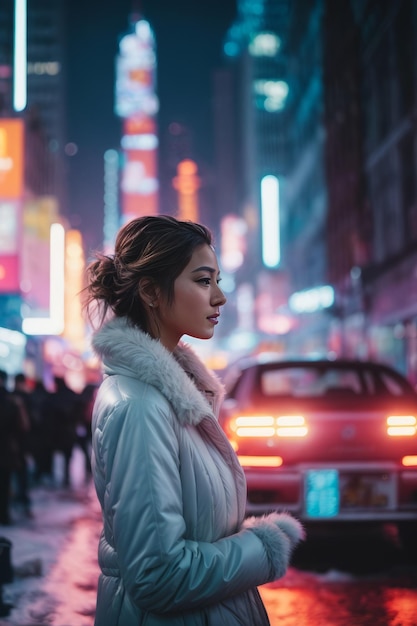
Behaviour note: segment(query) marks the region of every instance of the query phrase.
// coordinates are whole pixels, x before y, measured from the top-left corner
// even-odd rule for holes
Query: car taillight
[[[277,417],[277,425],[276,434],[281,437],[303,437],[307,435],[308,429],[305,422],[305,418],[300,415],[290,415],[286,416],[285,415]]]
[[[397,436],[412,436],[416,435],[417,431],[417,421],[415,416],[411,415],[391,415],[387,417],[387,434],[394,437]]]
[[[282,457],[278,456],[258,456],[238,455],[239,463],[244,467],[280,467],[283,463]]]
[[[271,437],[275,434],[274,423],[274,418],[271,416],[238,416],[230,421],[230,429],[239,437]]]
[[[417,455],[407,455],[402,458],[402,465],[405,467],[417,467]]]
[[[284,415],[276,417],[268,415],[259,416],[251,415],[237,416],[231,419],[228,424],[228,428],[231,434],[240,438],[270,438],[275,436],[280,437],[306,437],[308,430],[304,417],[300,415]]]

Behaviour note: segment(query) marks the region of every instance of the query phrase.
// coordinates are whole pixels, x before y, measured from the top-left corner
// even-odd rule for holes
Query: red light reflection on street
[[[321,590],[314,586],[298,588],[278,588],[267,585],[260,588],[260,592],[266,606],[271,626],[340,626],[353,623],[349,617],[349,612],[343,607],[339,606],[335,607],[339,595],[325,588]]]
[[[385,600],[385,606],[387,615],[389,615],[391,620],[388,624],[401,624],[401,626],[415,626],[417,623],[417,601],[416,592],[402,588],[400,589],[392,589],[387,591],[387,597]]]
[[[334,572],[328,576],[313,575],[291,568],[281,581],[262,586],[259,590],[266,607],[271,626],[369,626],[417,626],[417,590],[404,588],[400,583],[398,587],[388,587],[393,583],[388,580],[361,580],[339,572]]]

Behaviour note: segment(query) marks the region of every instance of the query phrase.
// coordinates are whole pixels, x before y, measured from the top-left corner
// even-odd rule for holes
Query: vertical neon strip
[[[14,29],[14,48],[13,71],[14,75],[13,96],[13,107],[15,111],[19,112],[24,110],[27,104],[27,0],[15,0]]]
[[[280,218],[279,195],[279,181],[277,177],[269,175],[262,178],[261,183],[261,210],[262,260],[265,266],[271,268],[277,267],[280,262]]]
[[[50,317],[53,325],[58,332],[62,332],[64,328],[64,302],[65,280],[65,231],[63,226],[58,223],[51,224],[50,235]]]
[[[60,335],[64,331],[65,323],[65,234],[65,229],[60,223],[53,223],[50,228],[50,306],[49,317],[45,318],[37,317],[28,317],[23,320],[22,325],[22,332],[29,335]]]

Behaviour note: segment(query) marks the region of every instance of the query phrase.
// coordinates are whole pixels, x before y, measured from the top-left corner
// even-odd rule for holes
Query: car
[[[272,354],[261,354],[253,357],[243,358],[228,368],[224,376],[226,394],[220,410],[219,420],[244,469],[247,483],[247,515],[258,515],[279,509],[291,512],[304,522],[380,522],[397,524],[404,542],[414,544],[417,527],[417,393],[405,376],[384,363],[343,359],[285,359]]]

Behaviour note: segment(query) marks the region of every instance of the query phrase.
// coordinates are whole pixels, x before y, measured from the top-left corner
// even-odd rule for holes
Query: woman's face
[[[195,338],[208,339],[212,337],[220,315],[220,307],[225,304],[226,298],[219,287],[220,273],[215,253],[209,245],[204,244],[196,248],[189,263],[175,281],[174,286],[174,301],[169,305],[164,297],[160,297],[157,304],[156,312],[158,323],[158,337],[163,345],[172,352],[183,335],[188,335]]]

